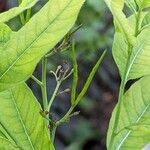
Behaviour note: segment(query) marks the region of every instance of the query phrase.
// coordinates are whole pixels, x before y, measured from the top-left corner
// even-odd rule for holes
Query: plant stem
[[[20,19],[23,26],[24,25],[26,24],[26,20],[24,16],[24,12],[23,11],[20,15]],[[22,2],[22,0],[18,0],[18,4],[19,6]]]
[[[118,101],[117,108],[115,116],[115,120],[112,128],[113,130],[111,135],[110,148],[110,150],[113,145],[114,139],[114,138],[116,134],[117,133],[115,133],[118,126],[119,117],[121,110],[122,99],[124,92],[125,85],[125,81],[124,79],[121,83],[119,92],[119,96]]]
[[[54,123],[54,126],[53,124],[50,131],[50,135],[52,143],[54,143],[55,136],[57,127]]]
[[[31,16],[32,9],[30,7],[28,10],[27,8],[26,19],[26,23],[30,20]]]
[[[30,77],[40,86],[42,86],[42,82],[39,80],[33,75]]]
[[[42,84],[41,89],[42,93],[43,103],[44,111],[48,110],[47,109],[48,104],[47,95],[46,81],[46,70],[47,62],[47,58],[43,57],[42,60]]]
[[[70,108],[63,118],[56,122],[56,126],[59,126],[60,124],[65,122],[69,117],[69,116],[72,112],[75,107],[76,106],[71,106]]]
[[[57,84],[52,96],[49,102],[48,109],[48,111],[50,111],[52,104],[54,100],[57,95],[59,88],[61,84],[61,82],[59,81],[57,81]]]
[[[75,106],[76,105],[70,107],[70,108],[63,118],[56,122],[51,126],[51,130],[50,135],[52,142],[54,142],[55,135],[57,127],[68,120],[70,118],[70,114],[71,114],[75,107]]]
[[[136,21],[135,32],[135,36],[136,38],[139,33],[139,25],[141,13],[141,10],[139,10],[136,16]]]
[[[47,111],[48,102],[47,97],[47,91],[46,80],[47,66],[47,58],[44,56],[42,59],[42,84],[41,88],[42,94],[43,103],[44,111]],[[45,123],[48,128],[49,125],[49,120],[46,120],[45,118]],[[50,140],[49,128],[46,129],[48,129],[48,134]]]

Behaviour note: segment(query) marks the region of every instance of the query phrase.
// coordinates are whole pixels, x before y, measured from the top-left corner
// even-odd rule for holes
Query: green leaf
[[[0,122],[0,136],[7,139],[12,143],[15,145],[15,143],[12,139],[7,131],[7,129],[3,126],[2,125]]]
[[[99,59],[93,68],[84,86],[82,90],[79,94],[76,100],[76,105],[79,103],[87,91],[95,75],[97,71],[105,56],[106,52],[106,50],[105,50],[102,55],[101,55]]]
[[[129,64],[128,73],[129,71],[128,80],[133,79],[139,78],[143,76],[150,75],[150,45],[149,41],[150,37],[150,27],[148,28],[147,28],[141,32],[137,38],[137,43],[135,47],[134,46],[133,50]]]
[[[109,145],[110,141],[110,138],[113,131],[112,127],[113,127],[115,117],[117,108],[117,105],[114,111],[111,119],[108,133],[107,142],[108,149],[115,150],[131,150],[129,149],[135,150],[139,150],[143,148],[150,142],[150,138],[148,130],[150,131],[150,84],[150,76],[148,76],[143,78],[138,81],[127,91],[123,97],[122,101],[121,110],[119,117],[119,123],[117,127],[116,134],[113,144],[114,145]],[[145,126],[145,125],[149,125],[149,126]]]
[[[12,35],[10,40],[5,44],[5,48],[1,49],[0,50],[0,91],[8,88],[18,83],[26,80],[30,77],[34,70],[37,64],[44,55],[58,43],[69,30],[73,25],[76,19],[78,14],[81,7],[85,0],[56,0],[50,0],[38,13],[34,15],[26,25],[20,30]]]
[[[147,13],[144,18],[142,22],[142,26],[143,28],[148,27],[150,26],[150,13]]]
[[[0,23],[0,49],[5,48],[3,47],[6,42],[9,41],[12,34],[13,33],[10,28],[6,25],[2,23]]]
[[[37,150],[42,150],[40,149],[49,150],[54,150],[50,141],[49,141],[47,129],[44,118],[41,116],[39,112],[40,112],[41,108],[39,104],[29,88],[25,84],[21,84],[12,89],[5,91],[0,93],[0,104],[1,102],[0,109],[1,110],[0,117],[0,123],[5,129],[11,138],[11,139],[20,149]]]
[[[131,9],[129,10],[132,10],[134,14],[136,12],[137,8],[137,3],[136,5],[135,0],[125,0],[126,5]]]
[[[150,75],[150,60],[149,62],[150,56],[150,45],[149,41],[150,37],[150,28],[146,28],[139,34],[137,38],[137,42],[133,48],[132,47],[132,52],[130,56],[129,57],[128,49],[130,48],[125,41],[125,40],[122,34],[120,33],[116,33],[115,36],[113,47],[113,55],[117,64],[119,68],[122,79],[125,78],[126,82],[131,79],[134,79],[139,78],[143,76]]]
[[[123,33],[125,37],[127,42],[132,45],[136,44],[135,43],[134,30],[130,27],[129,22],[126,16],[123,12],[122,9],[123,11],[124,4],[124,0],[105,0],[106,3],[110,9],[113,15],[114,19],[114,21],[116,29]]]
[[[0,23],[2,23],[6,22],[20,14],[21,12],[25,11],[25,10],[30,8],[35,5],[38,0],[23,0],[23,1],[19,7],[16,7],[9,10],[5,12],[0,14]]]
[[[113,48],[112,47],[113,56],[117,65],[118,66],[121,77],[123,78],[123,76],[124,76],[127,63],[129,55],[128,54],[128,46],[125,40],[123,35],[121,33],[117,32],[116,32],[114,37]]]
[[[142,10],[142,9],[150,7],[150,1],[148,0],[137,0],[137,3],[140,9]]]
[[[8,140],[0,136],[0,149],[5,150],[21,150],[18,146],[14,145]]]

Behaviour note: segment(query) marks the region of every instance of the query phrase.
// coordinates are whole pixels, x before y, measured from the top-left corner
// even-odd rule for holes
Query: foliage
[[[149,142],[148,130],[150,128],[148,119],[149,113],[150,93],[148,84],[150,80],[149,76],[150,74],[150,60],[149,62],[150,54],[150,47],[149,43],[150,35],[150,23],[148,17],[150,13],[149,11],[150,5],[149,1],[145,0],[140,1],[136,0],[132,1],[133,0],[105,0],[114,17],[115,33],[113,47],[113,55],[120,72],[121,79],[121,83],[118,103],[114,111],[110,122],[107,140],[107,146],[109,150],[129,149],[138,150],[144,148]],[[135,82],[126,92],[126,86],[130,80]],[[130,14],[125,14],[124,9],[125,3],[129,10],[130,10]]]
[[[18,0],[19,6],[1,14],[0,43],[0,100],[1,104],[0,125],[0,149],[48,149],[53,150],[54,148],[53,144],[56,130],[59,125],[68,121],[73,116],[78,114],[78,112],[73,112],[74,109],[82,99],[86,92],[95,74],[105,55],[106,50],[102,55],[92,70],[83,88],[77,97],[76,90],[78,79],[78,75],[75,51],[75,46],[73,45],[72,49],[73,69],[68,68],[65,70],[59,65],[56,71],[50,71],[55,76],[57,84],[52,96],[48,102],[47,95],[46,76],[47,58],[61,51],[69,45],[66,42],[72,33],[67,34],[70,29],[73,25],[76,19],[80,9],[84,2],[84,0],[56,0],[51,0],[46,3],[41,10],[31,17],[31,7],[38,1],[34,0],[22,1]],[[63,81],[67,79],[71,75],[74,70],[74,74],[72,90],[71,107],[64,117],[58,120],[53,119],[50,115],[51,106],[57,95],[67,91],[59,92],[59,88]],[[39,104],[29,88],[25,82],[31,77],[41,88],[43,99],[43,109]],[[7,25],[3,22],[7,22],[19,14],[23,27],[19,30],[15,32]],[[42,79],[41,81],[32,75],[35,68],[42,58]],[[54,47],[60,41],[62,42],[58,48]],[[27,9],[26,13],[23,12]],[[61,39],[65,36],[65,39]]]

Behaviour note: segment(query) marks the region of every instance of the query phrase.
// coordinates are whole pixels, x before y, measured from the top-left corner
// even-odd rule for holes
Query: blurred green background
[[[69,123],[64,125],[59,128],[56,134],[56,141],[55,139],[56,150],[106,150],[106,138],[107,130],[111,113],[116,103],[118,92],[119,81],[120,81],[117,68],[112,57],[111,50],[113,38],[114,30],[113,25],[112,16],[105,4],[103,0],[87,0],[81,11],[75,26],[82,24],[82,27],[74,34],[73,38],[75,39],[76,43],[77,58],[79,66],[79,80],[78,91],[80,91],[92,67],[98,58],[102,53],[104,49],[107,49],[108,51],[104,61],[102,65],[98,71],[84,99],[76,109],[76,111],[81,110],[80,115],[73,118]],[[60,118],[66,112],[69,107],[70,101],[70,94],[64,94],[57,97],[52,110],[56,117]],[[57,54],[49,58],[48,71],[56,69],[57,65],[61,65],[64,61],[68,61],[71,65],[70,50]],[[17,0],[0,0],[0,12],[5,11],[12,7],[17,6]],[[48,74],[47,82],[48,92],[48,96],[50,97],[53,91],[55,84],[55,80],[52,76]],[[30,85],[39,101],[41,100],[41,95],[40,88],[31,80],[27,83]],[[19,16],[8,23],[13,30],[17,30],[21,28]],[[41,0],[33,9],[33,14],[39,10],[46,0]],[[41,67],[40,62],[34,74],[40,78],[41,74]],[[65,82],[65,84],[60,88],[64,89],[70,87],[71,83],[71,78]]]

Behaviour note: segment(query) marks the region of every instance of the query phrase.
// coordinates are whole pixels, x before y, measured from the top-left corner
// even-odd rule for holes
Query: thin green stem
[[[57,127],[54,123],[54,125],[52,125],[50,133],[50,135],[52,143],[54,143],[55,136]]]
[[[42,82],[39,80],[33,75],[32,74],[31,79],[32,79],[40,86],[42,86]]]
[[[61,82],[59,81],[57,81],[57,84],[52,96],[49,102],[48,109],[48,111],[50,111],[52,104],[54,100],[57,95],[59,88],[61,84]]]
[[[20,15],[20,19],[23,26],[24,25],[26,24],[26,20],[24,16],[24,12],[23,11]],[[18,0],[18,4],[19,6],[22,2],[22,0]]]
[[[27,8],[26,17],[26,23],[30,20],[31,16],[32,10],[30,7],[28,10]]]
[[[115,116],[115,120],[112,128],[113,128],[112,134],[111,135],[110,148],[110,150],[113,145],[114,139],[114,138],[116,135],[116,130],[118,126],[119,117],[121,110],[122,99],[124,92],[125,85],[125,81],[124,79],[121,83],[119,92],[119,96],[118,101],[117,108]]]
[[[56,126],[58,126],[62,123],[66,122],[66,121],[69,117],[73,110],[74,110],[75,106],[71,106],[70,108],[63,118],[56,122]]]
[[[141,11],[139,10],[136,16],[136,21],[135,32],[135,36],[136,38],[139,33],[139,27],[140,23],[139,25],[140,21]]]
[[[47,109],[48,104],[47,95],[46,81],[46,70],[47,66],[46,68],[47,64],[47,58],[43,57],[42,62],[42,84],[41,89],[42,93],[43,103],[44,111],[48,110]]]
[[[76,106],[71,106],[67,113],[65,114],[63,118],[56,122],[52,125],[50,135],[52,142],[54,142],[55,134],[58,126],[65,122],[67,122],[68,119],[70,119],[70,116],[73,111],[75,107]]]
[[[32,9],[30,7],[29,9],[27,9],[26,16],[26,18],[24,13],[23,11],[20,15],[20,19],[23,26],[24,25],[30,20],[31,16]],[[22,0],[18,0],[18,4],[19,6],[22,2]]]
[[[45,58],[45,55],[42,59],[42,84],[41,88],[42,94],[43,103],[44,111],[47,111],[48,102],[47,97],[47,91],[46,80],[47,66],[47,58]],[[45,123],[47,126],[48,128],[49,124],[49,120],[46,120],[45,118]],[[50,134],[48,134],[48,135],[50,139]],[[49,129],[47,128],[48,129],[48,133],[49,133]]]

